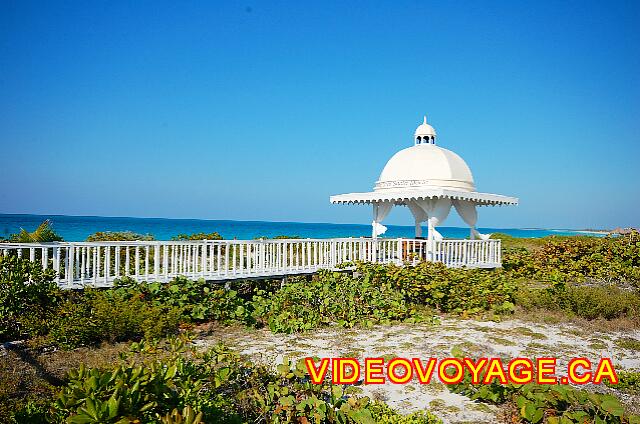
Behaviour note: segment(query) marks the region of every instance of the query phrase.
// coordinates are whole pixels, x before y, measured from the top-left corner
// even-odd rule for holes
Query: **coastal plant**
[[[100,231],[92,234],[87,237],[86,241],[91,242],[116,241],[154,241],[155,239],[153,235],[149,234],[140,234],[130,231]]]
[[[47,340],[52,344],[68,349],[80,346],[92,345],[105,341],[114,342],[142,338],[159,338],[176,332],[181,319],[181,312],[179,308],[169,305],[158,305],[145,301],[141,296],[129,297],[118,291],[94,289],[86,289],[79,293],[69,293],[57,309],[49,325]]]
[[[168,283],[137,283],[134,279],[127,278],[117,281],[113,291],[127,298],[132,299],[138,297],[158,307],[169,307],[179,310],[182,318],[186,321],[194,322],[215,321],[225,324],[236,322],[251,323],[251,315],[246,302],[239,296],[238,292],[221,284],[209,283],[203,279],[191,280],[184,277],[176,277]]]
[[[636,370],[621,370],[617,373],[619,380],[618,384],[611,384],[609,381],[605,380],[604,383],[611,388],[619,391],[631,394],[640,394],[640,371]]]
[[[505,249],[503,257],[503,267],[515,276],[540,281],[548,281],[555,276],[561,276],[564,280],[569,282],[607,284],[625,284],[640,288],[640,241],[638,241],[638,233],[633,233],[618,237],[553,237],[545,238],[545,243],[533,249],[528,249],[520,247]]]
[[[566,283],[561,279],[549,285],[542,285],[535,283],[521,283],[516,296],[516,303],[521,307],[527,310],[539,308],[562,311],[568,314],[591,320],[601,318],[607,319],[624,318],[637,319],[640,315],[640,292],[635,289],[623,289],[615,285],[597,286],[589,286]]]
[[[178,241],[182,241],[205,240],[223,240],[223,237],[217,232],[207,233],[199,232],[201,233],[185,234],[179,234],[171,238],[171,240]]]
[[[321,384],[313,384],[302,360],[295,362],[285,360],[273,370],[246,360],[223,345],[216,345],[203,352],[195,349],[187,337],[179,337],[160,342],[142,341],[131,345],[130,351],[122,355],[118,364],[90,368],[83,366],[71,371],[55,399],[51,399],[49,410],[45,412],[47,421],[57,423],[196,423],[206,422],[229,423],[255,422],[260,423],[348,423],[373,424],[377,422],[404,424],[439,424],[439,419],[425,411],[405,416],[383,404],[355,395],[355,387],[333,385],[329,379]],[[26,422],[37,419],[43,412],[43,407],[33,408],[25,404],[14,413]]]
[[[283,332],[288,333],[307,330],[334,322],[343,327],[352,327],[357,324],[368,326],[375,324],[386,324],[396,321],[410,321],[414,322],[420,318],[417,312],[389,282],[375,281],[368,275],[353,276],[346,272],[320,271],[311,282],[295,282],[286,284],[283,288],[272,294],[259,291],[254,297],[252,304],[253,315],[256,321],[267,326],[274,332]]]
[[[442,312],[450,312],[460,314],[476,314],[488,311],[503,313],[508,313],[513,310],[517,283],[507,274],[499,271],[457,269],[448,268],[442,263],[422,262],[416,265],[397,266],[393,264],[386,265],[362,263],[357,264],[357,272],[379,285],[388,284],[397,289],[409,302],[427,306]]]
[[[54,281],[54,273],[51,269],[43,270],[40,264],[12,255],[4,256],[0,255],[0,341],[11,340],[38,335],[46,332],[48,320],[60,297],[60,291]]]
[[[181,411],[191,418],[192,422],[197,422],[196,418],[205,416],[208,422],[225,422],[224,417],[233,418],[230,402],[218,388],[233,381],[238,375],[232,367],[227,353],[220,348],[198,358],[196,352],[189,352],[184,339],[171,339],[166,343],[156,344],[143,342],[132,345],[132,351],[113,367],[87,368],[82,365],[78,370],[69,372],[68,381],[53,404],[52,421],[72,423],[160,422],[164,420],[176,420]],[[236,415],[236,420],[227,422],[239,422]]]
[[[565,423],[569,424],[573,423],[580,424],[587,422],[618,424],[640,424],[640,416],[632,415],[628,413],[618,399],[611,395],[576,389],[570,386],[561,385],[519,384],[500,384],[495,380],[490,384],[471,384],[471,374],[467,371],[461,383],[448,386],[451,392],[464,395],[475,401],[500,405],[505,404],[509,406],[505,409],[512,411],[509,422],[536,423],[546,422],[554,424]]]
[[[60,235],[56,233],[52,227],[51,221],[47,219],[40,224],[33,232],[29,232],[22,228],[18,233],[10,235],[8,239],[10,242],[19,243],[33,243],[56,242],[63,241],[63,239]]]
[[[375,401],[369,404],[368,408],[371,412],[374,422],[378,424],[440,424],[443,422],[436,416],[427,410],[413,412],[405,415],[399,413],[383,402]]]

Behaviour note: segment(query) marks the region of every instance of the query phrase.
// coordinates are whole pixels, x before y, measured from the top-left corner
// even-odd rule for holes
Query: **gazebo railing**
[[[0,243],[0,254],[6,255],[13,254],[41,263],[43,268],[54,269],[56,281],[63,288],[77,288],[87,286],[111,286],[116,279],[130,277],[138,281],[156,281],[165,282],[179,276],[197,279],[220,280],[273,277],[310,273],[323,269],[338,269],[341,264],[357,261],[380,263],[416,263],[422,260],[436,261],[452,267],[499,267],[501,263],[500,250],[500,240],[446,240],[434,241],[407,239],[338,238],[328,239],[162,241],[67,242],[53,243]]]
[[[433,262],[440,262],[449,267],[488,268],[494,268],[501,267],[502,262],[501,249],[501,240],[497,239],[481,240],[461,240],[447,239],[440,240],[406,239],[403,242],[403,259],[415,264],[421,260]]]

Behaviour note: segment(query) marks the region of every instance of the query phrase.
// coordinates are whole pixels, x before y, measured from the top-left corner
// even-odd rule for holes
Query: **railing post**
[[[154,247],[154,273],[156,281],[159,281],[160,275],[160,266],[161,254],[160,249],[161,247],[160,242],[156,242],[155,246]]]
[[[74,248],[71,244],[66,250],[67,255],[65,259],[66,264],[65,267],[65,282],[67,286],[71,288],[73,286],[74,278]]]
[[[56,275],[56,283],[60,285],[60,270],[61,254],[60,247],[55,247],[54,250],[54,268]]]

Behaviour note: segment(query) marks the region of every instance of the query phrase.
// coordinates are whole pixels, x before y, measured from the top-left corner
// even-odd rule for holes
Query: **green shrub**
[[[390,284],[401,292],[411,302],[428,306],[443,312],[466,313],[476,313],[493,310],[501,312],[508,312],[512,310],[515,293],[517,288],[516,284],[508,274],[500,271],[476,269],[469,270],[448,268],[440,263],[423,262],[413,266],[405,266],[369,264],[358,264],[358,271],[377,284]]]
[[[604,383],[608,386],[612,388],[626,393],[635,394],[640,394],[640,371],[626,371],[622,370],[617,372],[619,380],[618,384],[611,384],[608,380],[604,380]]]
[[[14,255],[0,256],[0,341],[9,340],[25,337],[29,337],[45,333],[49,316],[59,297],[60,292],[54,281],[54,272],[50,270],[43,270],[41,264],[20,258]]]
[[[628,283],[640,288],[640,243],[637,232],[621,237],[551,237],[541,246],[533,250],[518,248],[506,249],[503,259],[503,266],[518,276],[544,281],[549,281],[549,276],[560,275],[565,281],[586,282],[593,281],[603,283]]]
[[[51,324],[48,338],[52,343],[65,348],[74,348],[79,346],[96,344],[103,341],[116,342],[144,337],[151,338],[157,338],[176,332],[180,319],[180,309],[172,306],[158,306],[145,301],[140,297],[128,297],[116,291],[110,290],[86,289],[83,293],[70,295],[60,306]]]
[[[251,322],[251,315],[246,302],[239,296],[237,291],[229,289],[218,283],[208,283],[204,280],[191,280],[184,277],[178,277],[166,284],[156,283],[137,283],[130,279],[124,279],[116,283],[114,291],[128,298],[140,297],[159,307],[170,307],[179,309],[183,318],[188,321],[196,322],[209,321],[216,321],[227,324],[233,322]]]
[[[167,347],[144,343],[133,345],[131,354],[114,368],[98,368],[88,369],[83,366],[69,373],[68,383],[62,390],[54,405],[53,421],[73,423],[159,422],[175,409],[193,408],[198,413],[204,413],[208,422],[223,422],[231,404],[217,388],[237,378],[237,371],[220,363],[229,359],[226,352],[219,350],[197,360],[184,354],[186,347],[182,341],[175,339]],[[136,352],[145,354],[134,361]]]
[[[9,240],[10,242],[19,243],[33,243],[54,242],[63,241],[63,238],[54,231],[51,225],[51,221],[47,219],[40,224],[33,232],[29,232],[21,228],[19,233],[10,235]]]
[[[223,238],[218,232],[206,233],[202,233],[186,234],[179,234],[171,238],[171,240],[178,241],[182,241],[205,240],[223,240]]]
[[[598,286],[587,286],[558,283],[547,287],[533,286],[524,284],[520,287],[516,297],[516,303],[525,309],[542,308],[567,312],[572,315],[591,320],[599,318],[610,319],[626,317],[636,319],[640,314],[640,294],[635,290],[625,290],[614,285]]]
[[[92,233],[87,237],[86,241],[90,242],[111,241],[154,241],[155,239],[153,235],[149,234],[140,234],[130,231],[114,232],[108,231]]]
[[[99,423],[150,422],[179,423],[186,418],[193,424],[201,422],[230,423],[254,422],[271,423],[297,422],[304,423],[351,423],[372,424],[376,422],[417,424],[439,422],[437,418],[425,412],[402,416],[388,407],[353,395],[354,387],[333,386],[328,380],[320,384],[312,384],[303,361],[295,363],[286,361],[277,366],[276,372],[243,359],[220,344],[203,353],[195,350],[187,344],[185,339],[173,339],[165,343],[133,343],[131,352],[115,366],[88,369],[84,367],[69,373],[68,381],[53,404],[48,419],[53,422],[82,423]]]
[[[474,386],[471,382],[471,374],[467,371],[461,383],[448,386],[450,391],[460,394],[481,402],[497,404],[511,403],[515,412],[510,422],[538,423],[542,422],[553,423],[581,424],[587,422],[608,423],[615,424],[640,423],[640,416],[630,415],[613,395],[593,393],[589,391],[576,389],[570,386],[558,385],[541,385],[533,383],[524,385],[513,384],[501,385],[494,380],[490,385],[479,384]]]
[[[640,313],[640,295],[636,292],[621,289],[615,286],[574,286],[568,288],[563,292],[558,293],[558,302],[561,309],[570,311],[583,318],[590,319],[601,318],[610,319],[622,317],[637,317]]]
[[[373,402],[367,406],[369,410],[370,410],[375,423],[382,424],[439,424],[443,422],[434,415],[427,411],[419,411],[404,415],[400,414],[387,405],[381,402]]]
[[[369,326],[378,323],[390,323],[391,321],[416,320],[419,316],[407,303],[400,292],[394,289],[388,281],[374,281],[369,274],[355,277],[343,272],[320,271],[311,282],[297,282],[289,283],[280,290],[268,297],[260,291],[254,298],[252,305],[254,317],[260,323],[266,324],[273,332],[291,332],[308,330],[323,324],[334,322],[343,327],[351,327],[357,324]]]

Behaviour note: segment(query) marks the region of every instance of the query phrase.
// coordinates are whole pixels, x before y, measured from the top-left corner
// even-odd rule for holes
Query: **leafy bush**
[[[503,259],[503,266],[518,276],[544,281],[548,281],[550,275],[560,275],[565,281],[586,282],[592,281],[604,283],[630,283],[640,288],[640,245],[637,232],[621,237],[573,237],[551,238],[542,246],[533,250],[518,248],[506,250]]]
[[[363,264],[358,264],[358,272],[379,284],[390,284],[401,292],[410,302],[426,305],[443,312],[466,313],[478,313],[484,311],[495,310],[501,312],[510,312],[513,308],[513,303],[517,285],[505,272],[477,269],[470,270],[448,268],[440,263],[421,262],[417,265],[400,267],[395,265]]]
[[[9,340],[14,340],[18,338],[34,336],[46,332],[48,318],[59,297],[60,292],[54,281],[54,272],[50,270],[43,270],[40,264],[13,255],[5,256],[0,256],[0,341]]]
[[[251,317],[245,301],[239,296],[237,291],[225,288],[222,284],[211,284],[202,279],[195,281],[182,277],[178,277],[166,284],[156,283],[137,283],[131,279],[124,279],[116,283],[114,291],[128,298],[140,297],[159,307],[171,307],[179,309],[183,318],[191,322],[214,321],[229,323],[233,321],[250,322]]]
[[[333,386],[329,381],[319,385],[312,384],[303,361],[293,363],[286,361],[279,365],[275,373],[262,366],[246,361],[220,344],[205,353],[196,351],[182,338],[160,343],[134,343],[130,352],[116,366],[87,369],[83,366],[69,373],[68,380],[56,400],[52,401],[51,410],[47,418],[52,422],[83,423],[129,423],[133,422],[194,423],[206,422],[227,423],[255,422],[270,423],[298,422],[333,423],[388,423],[427,424],[440,422],[432,414],[417,413],[404,417],[385,405],[370,402],[366,397],[358,398],[353,395],[354,387]],[[22,417],[30,418],[28,411],[18,410]]]
[[[342,272],[320,271],[311,282],[295,282],[285,285],[282,289],[267,297],[264,292],[259,292],[254,298],[252,305],[254,318],[260,323],[266,324],[273,332],[283,332],[288,333],[307,330],[332,322],[344,327],[351,327],[357,324],[369,326],[375,323],[388,323],[392,321],[416,320],[419,316],[407,303],[400,292],[395,290],[388,281],[374,281],[369,274],[357,277]]]
[[[612,384],[606,380],[603,382],[608,386],[612,388],[626,393],[635,394],[640,394],[640,371],[628,371],[622,370],[617,372],[619,380],[618,384]]]
[[[387,405],[381,402],[373,402],[367,406],[374,418],[375,423],[382,424],[438,424],[442,422],[439,418],[427,411],[419,411],[404,415],[400,414]]]
[[[167,346],[156,346],[143,343],[133,345],[131,354],[113,368],[98,368],[88,369],[82,366],[76,371],[69,372],[68,381],[54,404],[53,422],[74,423],[157,422],[168,416],[175,415],[172,410],[190,407],[197,411],[196,415],[203,412],[209,422],[223,422],[226,410],[230,410],[230,402],[215,389],[237,377],[229,367],[224,366],[220,363],[227,360],[227,354],[221,350],[196,360],[184,354],[186,347],[182,341],[175,339]],[[136,362],[136,352],[145,354]]]
[[[83,293],[69,295],[65,302],[60,305],[50,326],[48,341],[65,348],[74,348],[79,346],[95,344],[104,341],[116,342],[144,337],[151,338],[157,338],[176,332],[180,319],[180,309],[169,305],[160,306],[147,302],[140,297],[128,297],[119,291],[107,290],[86,289]]]
[[[584,286],[560,283],[546,287],[532,286],[523,284],[518,291],[516,302],[525,309],[540,308],[555,310],[561,310],[582,318],[589,319],[603,318],[608,319],[627,317],[636,319],[640,314],[640,294],[635,290],[625,290],[614,285],[600,286]]]
[[[155,239],[153,235],[149,234],[140,234],[130,231],[114,232],[108,231],[92,233],[87,237],[86,241],[90,242],[111,241],[154,241]]]
[[[501,385],[494,380],[490,385],[479,384],[474,386],[471,382],[471,374],[467,372],[462,382],[455,385],[448,386],[452,392],[464,395],[473,400],[496,404],[510,403],[514,412],[511,422],[539,423],[543,421],[547,423],[579,423],[592,422],[618,424],[635,423],[640,423],[640,416],[630,415],[626,413],[624,408],[614,396],[575,389],[570,386],[556,385],[541,385],[533,383],[524,385],[513,384]]]
[[[10,242],[21,243],[37,243],[63,241],[63,238],[54,231],[51,225],[51,221],[47,219],[40,224],[35,231],[29,232],[21,228],[19,233],[10,235],[9,240]]]
[[[223,238],[218,232],[206,233],[202,233],[186,234],[179,234],[171,238],[171,240],[178,241],[203,240],[223,240]]]

